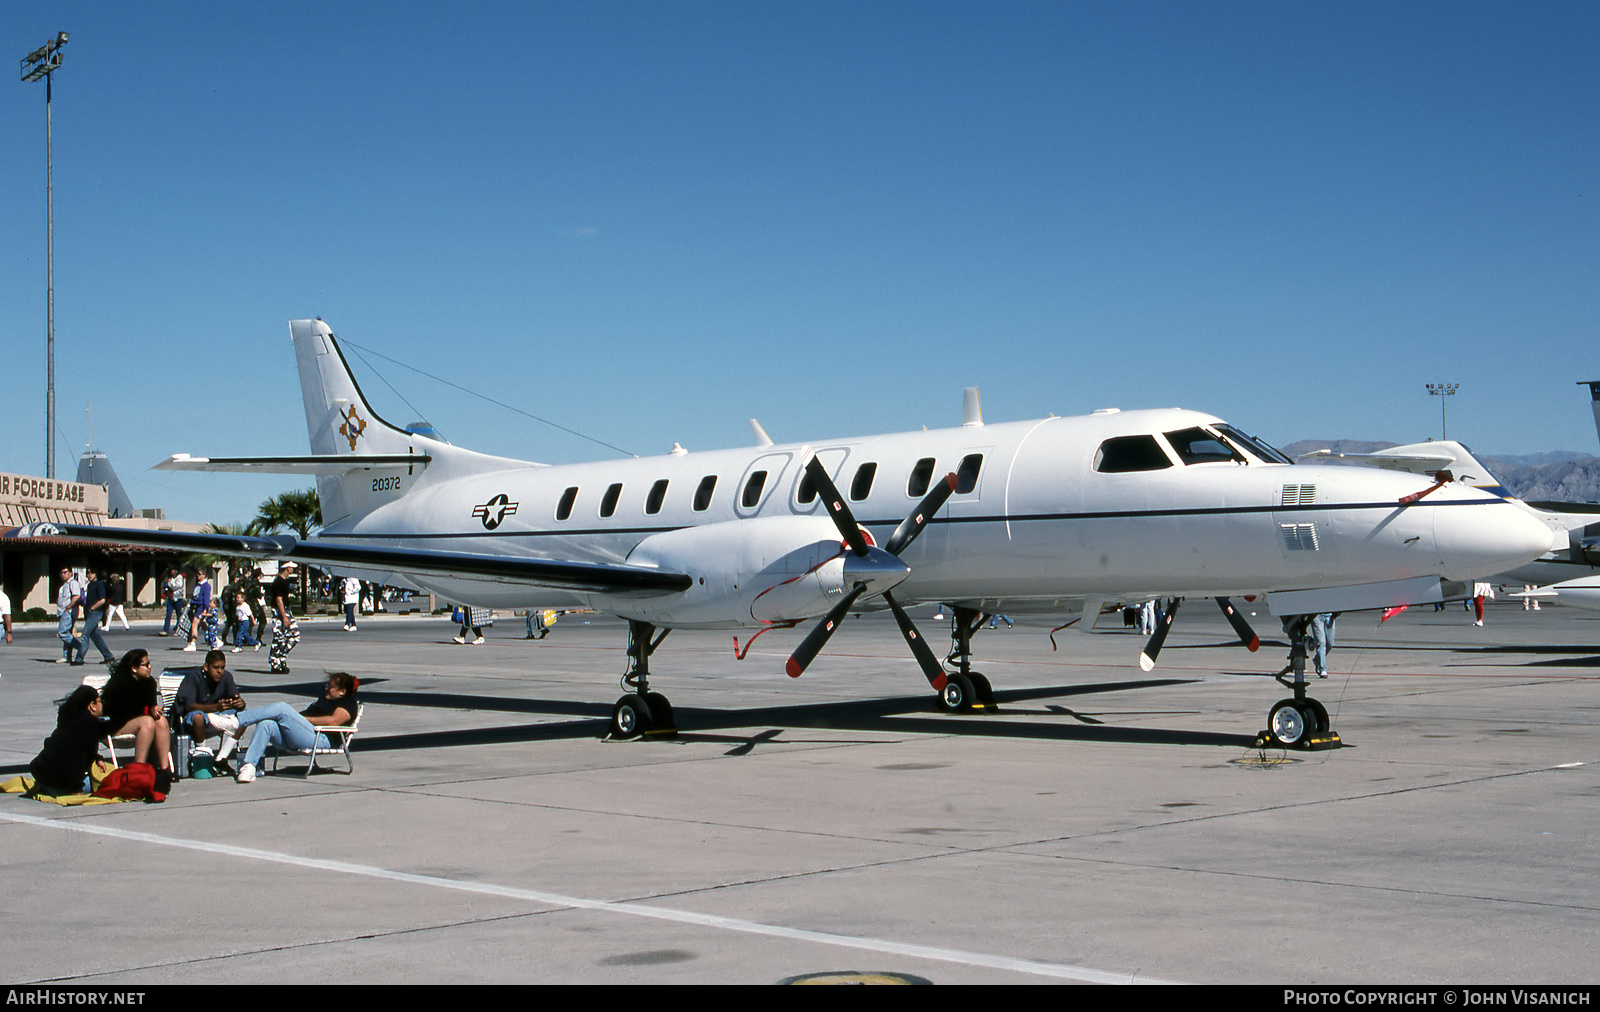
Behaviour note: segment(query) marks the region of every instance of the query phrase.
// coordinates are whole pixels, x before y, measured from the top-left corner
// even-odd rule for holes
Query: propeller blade
[[[937,484],[914,510],[895,530],[884,547],[887,552],[897,556],[912,543],[955,490],[958,476],[953,472],[948,474]]]
[[[805,470],[813,486],[817,491],[846,544],[860,557],[868,555],[868,545],[856,521],[820,459],[813,454],[805,465]]]
[[[1231,603],[1230,599],[1226,597],[1217,597],[1216,601],[1243,644],[1250,652],[1255,652],[1259,649],[1260,643],[1259,637],[1244,617]]]
[[[1179,599],[1172,599],[1156,629],[1150,638],[1139,658],[1139,663],[1142,670],[1147,672],[1153,670],[1157,658],[1173,622],[1179,603]]]
[[[905,638],[928,681],[938,690],[944,686],[945,674],[942,666],[907,614],[890,593],[886,591],[881,596],[888,603]]]
[[[822,649],[856,600],[866,589],[866,585],[858,583],[801,642],[786,663],[786,673],[793,678],[799,677]]]

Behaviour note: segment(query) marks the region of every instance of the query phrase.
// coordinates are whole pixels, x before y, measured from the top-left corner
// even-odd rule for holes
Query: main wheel
[[[1273,738],[1280,744],[1286,746],[1294,746],[1304,738],[1307,732],[1307,718],[1296,699],[1285,699],[1274,705],[1269,713],[1268,728]]]
[[[959,673],[946,675],[946,683],[939,693],[939,705],[947,711],[958,711],[968,708],[976,698],[976,691],[972,681],[966,676]]]
[[[625,740],[634,738],[653,727],[652,713],[644,697],[637,694],[628,694],[620,698],[614,708],[611,723],[611,737]]]

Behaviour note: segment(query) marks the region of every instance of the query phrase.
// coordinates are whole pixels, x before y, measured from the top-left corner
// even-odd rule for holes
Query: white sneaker
[[[464,644],[467,642],[464,637],[459,635],[452,638],[454,643],[459,644]]]
[[[193,642],[188,642],[182,649],[183,652],[196,652],[196,647]]]
[[[257,773],[255,768],[249,764],[243,764],[239,769],[235,779],[239,783],[248,783],[253,782],[256,778]]]
[[[473,645],[483,645],[485,642],[485,637],[480,636],[472,641]]]
[[[239,720],[235,714],[226,712],[207,713],[206,719],[211,726],[229,734],[238,735],[240,728]]]
[[[253,646],[253,652],[258,652],[260,648],[260,643],[258,643]]]
[[[237,646],[231,648],[231,653],[237,653],[241,652],[241,648]]]

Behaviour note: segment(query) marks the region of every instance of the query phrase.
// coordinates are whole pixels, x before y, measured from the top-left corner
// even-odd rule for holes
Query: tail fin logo
[[[355,451],[359,439],[367,425],[366,421],[357,414],[356,410],[353,406],[347,411],[341,407],[340,413],[345,422],[339,428],[338,432],[348,440],[350,450]]]
[[[494,530],[501,524],[506,516],[517,512],[519,503],[510,501],[506,494],[502,493],[491,498],[487,503],[473,506],[473,516],[481,519],[483,525],[486,530]]]

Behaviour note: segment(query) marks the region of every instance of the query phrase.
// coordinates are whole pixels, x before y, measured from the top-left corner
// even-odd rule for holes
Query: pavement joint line
[[[340,861],[304,857],[272,851],[199,841],[72,821],[0,812],[0,820],[38,827],[75,832],[342,874],[521,900],[553,906],[639,917],[714,929],[1025,974],[1099,984],[1168,984],[1173,982],[1071,965],[795,928],[628,901],[611,901],[577,897],[529,889],[409,873]]]

